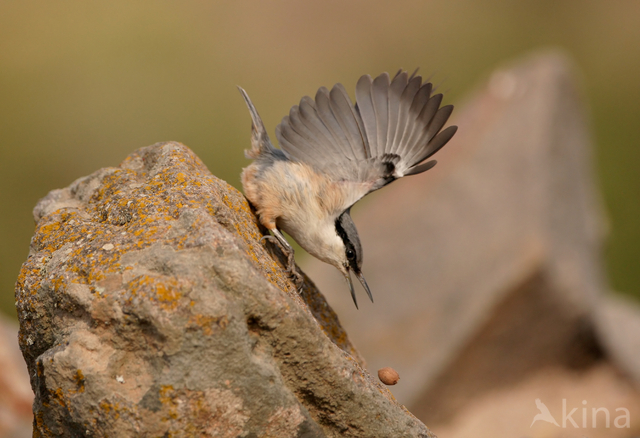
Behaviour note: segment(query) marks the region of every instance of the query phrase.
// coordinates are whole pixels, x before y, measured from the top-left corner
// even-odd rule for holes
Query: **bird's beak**
[[[356,297],[355,292],[348,268],[343,272],[344,276],[350,289],[350,292],[355,305],[358,310],[358,308],[357,300]]]
[[[351,295],[355,305],[358,310],[358,306],[354,288],[350,275],[350,271],[347,267],[347,270],[343,273],[347,282],[349,286]],[[373,304],[373,300],[372,295],[369,287],[362,273],[358,271],[359,272],[353,271],[359,280]]]
[[[362,273],[363,272],[355,272],[356,275],[366,292],[372,303],[374,302],[370,289]]]

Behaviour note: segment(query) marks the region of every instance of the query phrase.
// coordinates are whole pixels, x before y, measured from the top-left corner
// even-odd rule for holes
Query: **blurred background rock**
[[[594,423],[592,409],[606,408],[616,418],[619,406],[629,410],[630,424],[640,411],[640,306],[611,294],[603,270],[602,244],[605,234],[600,197],[593,180],[590,134],[581,94],[576,86],[575,67],[560,51],[546,51],[525,56],[500,67],[459,106],[451,122],[459,126],[459,132],[438,155],[439,166],[424,177],[406,178],[371,196],[374,200],[354,209],[353,215],[366,251],[363,271],[375,297],[375,304],[366,303],[358,310],[351,304],[344,280],[334,268],[309,257],[302,266],[330,302],[371,371],[390,365],[403,377],[392,393],[442,438],[485,437],[565,437],[568,431],[552,424],[533,425],[523,418],[535,418],[537,398],[562,422],[563,400],[572,408],[587,407],[587,413],[574,416],[591,438],[635,437],[640,428],[607,427],[603,413]]]
[[[116,165],[134,149],[168,139],[184,142],[202,158],[214,174],[239,188],[239,170],[248,163],[241,152],[249,145],[249,116],[235,86],[240,84],[250,93],[271,134],[282,116],[305,94],[313,95],[319,86],[342,82],[351,93],[359,75],[419,67],[423,76],[432,76],[448,103],[457,103],[475,87],[489,78],[495,67],[532,50],[557,46],[571,57],[582,80],[578,85],[587,107],[593,141],[592,165],[602,194],[607,232],[602,282],[618,292],[640,298],[640,124],[636,123],[640,110],[640,30],[637,25],[640,3],[631,1],[608,2],[574,1],[481,2],[473,1],[316,2],[304,1],[173,2],[161,1],[90,3],[75,1],[55,2],[0,2],[0,206],[0,310],[9,318],[15,318],[13,287],[21,263],[25,260],[33,227],[32,209],[40,197],[102,167]],[[446,168],[442,159],[440,165],[421,180],[425,185]],[[378,297],[390,293],[382,288],[373,291]],[[365,199],[361,209],[377,200]],[[514,405],[506,395],[502,403]],[[366,250],[373,242],[363,240]]]

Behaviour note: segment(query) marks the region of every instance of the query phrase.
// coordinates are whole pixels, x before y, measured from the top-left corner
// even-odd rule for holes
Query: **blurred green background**
[[[634,1],[323,1],[244,1],[226,2],[184,1],[0,1],[0,310],[14,316],[13,286],[22,262],[26,259],[34,226],[31,210],[48,191],[69,185],[72,181],[105,166],[115,166],[133,150],[159,141],[178,140],[191,147],[217,176],[240,188],[239,172],[246,163],[242,152],[249,144],[250,117],[235,86],[243,85],[257,105],[271,134],[282,116],[305,94],[313,95],[319,86],[343,82],[351,93],[359,75],[421,67],[422,75],[432,75],[449,102],[457,102],[500,63],[539,48],[560,47],[570,54],[582,72],[582,83],[592,119],[596,151],[595,169],[602,188],[610,224],[610,235],[606,250],[608,272],[613,289],[640,297],[640,30],[640,2]]]

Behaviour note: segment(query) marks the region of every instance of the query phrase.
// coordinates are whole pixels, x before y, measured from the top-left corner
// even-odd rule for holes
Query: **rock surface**
[[[346,328],[373,371],[386,365],[395,368],[403,378],[393,389],[394,395],[439,435],[438,424],[464,422],[458,415],[489,393],[513,387],[543,369],[563,369],[576,374],[604,361],[636,378],[627,381],[639,383],[640,363],[640,312],[611,302],[603,270],[601,247],[606,229],[593,176],[588,122],[571,63],[561,54],[553,52],[534,55],[496,71],[465,104],[457,106],[452,122],[460,127],[457,135],[437,154],[438,165],[426,174],[400,180],[370,196],[352,211],[364,248],[363,271],[376,301],[355,311],[339,275],[328,266],[309,257],[301,263],[342,318]],[[526,403],[533,417],[537,411],[532,399]],[[519,434],[529,436],[530,419]],[[505,421],[510,416],[506,410],[501,417],[489,421]]]
[[[119,167],[103,169],[77,181],[68,188],[51,192],[33,211],[37,224],[28,260],[24,263],[15,289],[20,325],[19,340],[35,393],[34,436],[265,437],[363,437],[380,436],[432,437],[428,429],[397,402],[387,389],[363,369],[363,363],[329,306],[310,280],[305,283],[301,298],[282,271],[282,253],[260,242],[261,230],[243,195],[213,176],[187,147],[173,142],[146,147],[129,156]]]

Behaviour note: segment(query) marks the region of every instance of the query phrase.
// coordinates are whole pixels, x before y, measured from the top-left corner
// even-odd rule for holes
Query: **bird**
[[[260,223],[273,234],[262,237],[276,242],[288,257],[288,271],[300,285],[303,278],[295,268],[294,250],[280,231],[285,232],[312,256],[337,268],[344,276],[357,309],[358,305],[351,275],[352,271],[373,303],[373,296],[362,272],[363,251],[356,227],[350,213],[353,205],[366,195],[381,188],[402,177],[419,174],[432,168],[437,161],[428,159],[450,141],[457,130],[457,126],[444,127],[453,110],[453,105],[441,106],[443,94],[434,94],[434,87],[415,72],[410,75],[401,69],[392,79],[387,72],[374,77],[362,75],[355,86],[355,105],[342,84],[337,83],[330,89],[321,86],[313,99],[308,96],[303,97],[298,105],[294,105],[275,130],[280,148],[274,146],[254,105],[244,89],[238,88],[249,110],[252,122],[251,149],[245,151],[246,158],[254,160],[242,171],[241,179],[245,195],[255,209]]]

